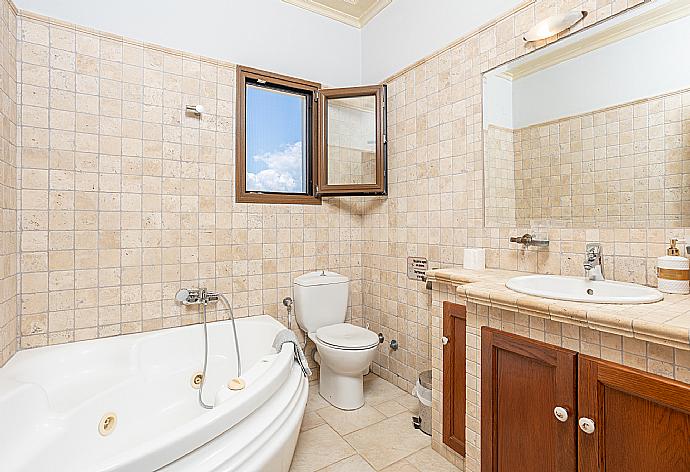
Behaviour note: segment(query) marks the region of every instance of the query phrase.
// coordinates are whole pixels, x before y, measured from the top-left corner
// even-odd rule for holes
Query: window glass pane
[[[246,87],[246,191],[307,194],[307,149],[309,144],[307,138],[307,96],[249,84]]]
[[[354,97],[328,99],[327,121],[328,125],[328,171],[327,180],[329,185],[374,184],[376,180],[376,117],[375,113],[376,101],[376,96]]]

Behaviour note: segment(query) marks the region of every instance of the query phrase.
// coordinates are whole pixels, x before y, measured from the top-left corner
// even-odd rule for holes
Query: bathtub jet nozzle
[[[109,412],[102,416],[98,427],[100,436],[107,436],[111,434],[114,430],[116,426],[117,422],[117,417],[115,413]]]
[[[191,380],[191,384],[192,388],[196,389],[200,389],[202,384],[203,384],[204,378],[204,374],[201,372],[197,372],[192,376]]]

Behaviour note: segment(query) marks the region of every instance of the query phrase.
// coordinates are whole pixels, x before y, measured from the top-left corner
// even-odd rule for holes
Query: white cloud
[[[247,173],[246,187],[248,191],[292,192],[298,191],[296,181],[292,176],[286,173],[282,173],[272,169],[267,169],[254,173]]]
[[[269,153],[260,154],[252,156],[252,160],[265,169],[255,172],[247,172],[246,181],[246,188],[250,191],[293,192],[303,191],[303,166],[302,143],[299,142],[286,146],[278,151]]]

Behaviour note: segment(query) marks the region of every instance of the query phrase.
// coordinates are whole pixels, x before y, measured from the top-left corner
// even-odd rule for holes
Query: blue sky
[[[246,146],[247,166],[246,187],[248,191],[297,192],[305,193],[305,174],[303,154],[305,127],[304,123],[306,100],[304,96],[279,92],[264,88],[248,85],[246,91]]]

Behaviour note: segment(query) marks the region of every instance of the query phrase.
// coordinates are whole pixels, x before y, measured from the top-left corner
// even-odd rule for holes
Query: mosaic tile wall
[[[690,93],[688,89],[521,129],[514,130],[514,147],[512,153],[508,148],[509,129],[501,133],[493,126],[485,131],[486,161],[486,225],[500,227],[510,221],[511,205],[518,226],[535,227],[621,227],[633,228],[664,227],[669,228],[690,226],[690,142],[684,138],[690,131]],[[514,171],[512,200],[510,192],[509,157],[514,156],[513,167]]]
[[[286,322],[282,298],[292,294],[292,278],[310,270],[332,269],[352,278],[348,319],[362,323],[361,262],[363,204],[355,199],[325,199],[322,205],[267,205],[237,204],[234,200],[234,123],[235,66],[24,13],[19,19],[21,142],[20,152],[21,289],[20,344],[24,348],[172,327],[200,321],[195,308],[182,308],[173,302],[174,293],[182,286],[204,286],[227,293],[239,317],[267,313]],[[185,105],[201,104],[208,111],[200,118],[184,113]],[[225,312],[210,313],[211,319],[228,317]]]
[[[489,326],[544,342],[683,382],[690,383],[690,351],[568,324],[467,302],[467,355],[466,366],[467,396],[466,457],[462,458],[442,443],[442,421],[443,389],[442,374],[443,370],[442,347],[440,342],[434,343],[432,351],[433,362],[432,423],[432,446],[460,468],[469,472],[480,472],[481,420],[481,339],[480,330],[482,326]],[[433,294],[432,322],[433,339],[440,340],[443,316],[442,305],[444,300],[465,304],[455,293],[454,288],[445,285],[434,289]]]
[[[650,227],[690,227],[690,143],[682,137],[690,132],[690,91],[683,91],[623,105],[516,131],[516,186],[521,187],[522,195],[518,194],[517,225],[546,220],[552,225],[643,228]]]
[[[485,154],[485,221],[487,226],[516,226],[516,209],[522,203],[519,199],[523,196],[521,181],[516,173],[517,159],[515,140],[515,130],[489,125],[485,132],[484,138]]]
[[[4,0],[0,2],[0,153],[0,324],[0,367],[13,355],[17,348],[17,296],[18,282],[17,259],[17,167],[16,163],[17,129],[17,108],[16,104],[17,88],[16,65],[16,9],[10,2]]]
[[[605,271],[619,280],[655,283],[655,258],[663,253],[666,238],[690,236],[688,228],[602,229],[581,227],[573,229],[532,228],[506,225],[499,228],[485,228],[484,223],[484,165],[482,135],[482,73],[492,68],[545,45],[544,41],[526,46],[521,35],[538,21],[558,12],[581,9],[590,12],[579,28],[603,20],[643,1],[639,0],[536,0],[527,2],[431,56],[423,59],[388,80],[389,195],[387,199],[367,200],[364,217],[363,292],[365,322],[401,344],[397,352],[382,346],[376,359],[375,372],[406,389],[412,387],[420,370],[430,368],[431,295],[422,283],[406,278],[406,257],[411,256],[427,257],[431,267],[462,266],[464,247],[482,247],[487,249],[487,267],[544,273],[583,274],[582,260],[586,241],[603,241],[605,254]],[[535,230],[552,241],[547,250],[524,249],[508,242],[509,237]]]
[[[328,146],[329,158],[329,166],[328,179],[330,184],[341,185],[372,183],[376,183],[376,153],[364,151],[350,147],[345,147],[330,145]]]

